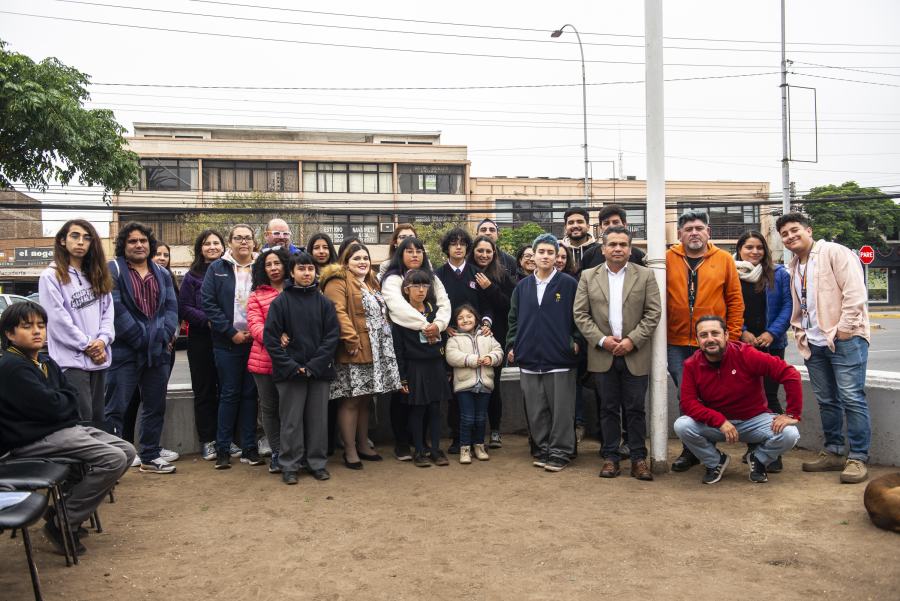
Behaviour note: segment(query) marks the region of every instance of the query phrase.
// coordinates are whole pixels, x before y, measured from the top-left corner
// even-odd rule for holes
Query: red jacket
[[[272,363],[268,353],[263,345],[263,334],[266,318],[270,304],[279,294],[276,290],[267,285],[262,285],[249,295],[247,310],[248,327],[253,340],[248,366],[248,370],[253,373],[266,374],[273,374]]]
[[[726,420],[746,420],[769,411],[763,387],[763,376],[783,385],[786,393],[787,414],[797,417],[801,414],[803,396],[799,372],[781,359],[762,352],[747,344],[729,341],[718,371],[708,360],[700,349],[684,363],[680,405],[682,413],[696,421],[718,429]]]

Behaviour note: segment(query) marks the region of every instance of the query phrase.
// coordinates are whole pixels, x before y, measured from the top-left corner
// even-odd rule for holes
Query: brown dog
[[[878,527],[895,532],[900,533],[900,473],[883,476],[871,481],[867,486],[864,495],[864,504],[872,522]]]

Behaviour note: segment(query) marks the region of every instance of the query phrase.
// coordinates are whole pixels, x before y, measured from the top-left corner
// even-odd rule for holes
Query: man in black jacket
[[[302,251],[292,256],[290,266],[291,280],[286,282],[282,293],[275,298],[269,307],[263,335],[263,343],[272,361],[274,382],[280,398],[281,444],[279,459],[285,484],[298,484],[297,476],[302,456],[307,455],[307,471],[318,480],[327,480],[330,476],[326,469],[328,440],[327,429],[327,407],[331,382],[335,379],[333,359],[340,337],[340,328],[333,302],[318,291],[315,267],[312,256]],[[282,346],[282,334],[287,334],[289,340],[287,346]]]
[[[604,207],[598,215],[599,229],[600,237],[610,226],[623,226],[627,227],[627,221],[626,212],[620,205],[612,204]],[[591,248],[584,253],[581,266],[581,270],[586,270],[605,263],[605,257],[600,244]],[[645,253],[632,244],[629,262],[645,266]]]
[[[463,304],[468,303],[475,307],[482,316],[482,335],[490,335],[490,327],[493,321],[493,308],[486,291],[477,283],[476,275],[482,273],[480,268],[467,262],[465,258],[474,245],[471,235],[463,228],[453,228],[444,235],[441,243],[442,251],[448,258],[448,262],[434,270],[434,275],[441,280],[450,301],[452,311]],[[448,449],[449,454],[459,454],[460,426],[460,410],[455,395],[448,405],[448,414],[447,421],[451,431],[452,444]],[[451,337],[456,334],[456,322],[451,320],[446,332]]]
[[[517,282],[519,265],[515,258],[511,255],[498,248],[498,259],[501,265],[507,272],[514,283]],[[476,236],[484,235],[491,238],[496,245],[498,241],[499,233],[498,227],[496,223],[489,219],[484,219],[478,225],[476,229]]]
[[[0,317],[0,342],[4,351],[0,357],[0,457],[8,453],[14,458],[69,457],[82,460],[89,467],[83,479],[71,489],[65,502],[72,530],[76,530],[96,509],[118,479],[124,475],[136,455],[131,444],[95,428],[80,426],[76,388],[70,384],[56,362],[39,351],[46,339],[46,313],[41,306],[31,302],[20,302],[8,307]],[[64,538],[58,520],[55,515],[45,523],[45,532],[60,551],[64,550]],[[83,546],[78,541],[75,548],[81,553]]]

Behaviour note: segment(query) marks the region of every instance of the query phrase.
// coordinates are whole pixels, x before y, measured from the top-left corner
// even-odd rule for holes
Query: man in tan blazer
[[[574,317],[576,325],[587,341],[589,370],[595,373],[596,382],[601,391],[600,419],[603,442],[601,453],[606,461],[599,477],[614,478],[620,474],[619,456],[616,452],[620,434],[620,408],[624,406],[627,420],[627,443],[631,451],[631,475],[642,480],[653,480],[647,465],[645,398],[648,386],[651,361],[650,337],[658,325],[661,315],[661,304],[658,286],[651,269],[628,262],[631,251],[631,233],[623,226],[612,226],[604,232],[602,242],[606,263],[582,272],[575,300]]]

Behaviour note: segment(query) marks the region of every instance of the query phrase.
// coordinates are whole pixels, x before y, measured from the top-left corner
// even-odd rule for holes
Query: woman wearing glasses
[[[231,467],[229,447],[234,434],[236,416],[240,412],[242,453],[241,462],[256,465],[264,464],[256,444],[257,416],[257,387],[248,366],[253,339],[249,331],[247,309],[252,282],[251,272],[253,263],[259,255],[254,232],[248,224],[238,224],[233,227],[228,235],[229,248],[222,258],[212,263],[207,270],[201,289],[202,309],[211,325],[214,357],[222,389],[218,415],[216,470]]]
[[[401,385],[385,303],[379,286],[372,272],[369,252],[366,246],[355,242],[346,248],[339,263],[323,269],[318,287],[334,304],[340,326],[340,343],[335,354],[335,380],[331,383],[330,399],[342,399],[336,420],[345,446],[344,462],[347,467],[356,470],[363,469],[362,461],[382,461],[381,457],[367,443],[370,404],[374,395],[399,389]]]
[[[421,332],[429,345],[437,343],[442,332],[446,329],[451,317],[451,308],[448,296],[440,279],[434,276],[423,244],[418,238],[405,238],[399,245],[387,268],[382,281],[382,289],[389,313],[389,318],[393,323],[410,330]],[[410,414],[405,394],[397,392],[392,396],[390,408],[391,425],[395,439],[395,455],[399,461],[411,461],[410,446],[413,442],[408,432],[408,426]],[[414,269],[420,270],[426,274],[431,282],[426,301],[437,307],[437,312],[432,322],[411,306],[401,291],[403,279],[408,272]]]
[[[519,249],[516,255],[516,259],[519,265],[518,276],[519,282],[533,273],[536,268],[536,264],[534,258],[534,252],[530,244],[524,244]]]
[[[380,264],[379,271],[377,277],[379,281],[383,280],[384,274],[388,271],[388,266],[395,255],[399,246],[405,239],[417,237],[417,230],[411,223],[400,223],[392,234],[389,243],[388,259]]]

